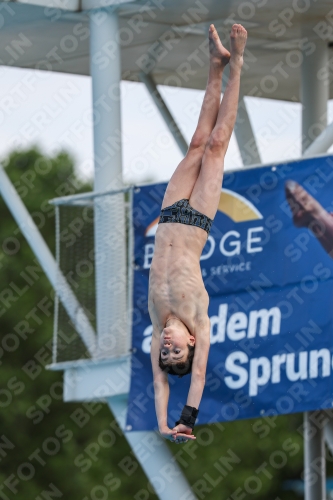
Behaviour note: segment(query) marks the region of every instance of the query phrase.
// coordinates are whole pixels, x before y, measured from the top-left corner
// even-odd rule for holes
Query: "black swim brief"
[[[160,215],[159,223],[179,223],[199,227],[206,231],[209,234],[213,221],[213,220],[208,217],[200,212],[196,210],[189,204],[189,200],[183,199],[174,203],[173,205],[163,208]]]

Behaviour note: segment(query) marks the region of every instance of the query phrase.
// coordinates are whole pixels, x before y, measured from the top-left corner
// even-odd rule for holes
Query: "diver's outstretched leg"
[[[228,63],[230,58],[230,53],[222,44],[214,25],[210,25],[209,31],[210,64],[207,84],[202,106],[197,126],[185,157],[180,163],[171,178],[163,201],[162,208],[170,205],[183,198],[189,199],[196,181],[198,177],[205,148],[211,133],[215,125],[220,106],[222,76],[223,70]]]
[[[219,110],[216,122],[205,148],[201,169],[190,198],[190,204],[196,209],[213,219],[217,210],[220,197],[224,167],[224,159],[229,143],[236,119],[237,114],[239,94],[241,69],[243,64],[243,54],[247,37],[247,32],[241,25],[235,24],[232,28],[230,37],[231,39],[230,75],[227,85]]]

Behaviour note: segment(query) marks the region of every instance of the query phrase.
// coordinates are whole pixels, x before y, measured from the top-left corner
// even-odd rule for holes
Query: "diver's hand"
[[[177,443],[182,443],[187,442],[189,439],[194,440],[197,438],[195,436],[191,435],[192,430],[191,429],[184,426],[179,426],[186,428],[189,433],[189,434],[182,432],[177,432],[175,429],[171,429],[166,426],[167,427],[160,428],[159,431],[162,437],[173,442]]]
[[[166,439],[171,441],[175,441],[177,432],[173,430],[172,430],[166,426],[161,428],[160,427],[159,431],[162,437]]]
[[[191,435],[192,433],[192,428],[187,426],[183,424],[177,424],[179,425],[175,425],[175,428],[174,426],[173,431],[176,431],[178,433],[184,433],[188,435]]]
[[[173,429],[173,431],[177,431],[177,439],[181,442],[186,442],[189,440],[195,440],[196,438],[192,433],[192,428],[184,425],[185,424],[177,424]]]

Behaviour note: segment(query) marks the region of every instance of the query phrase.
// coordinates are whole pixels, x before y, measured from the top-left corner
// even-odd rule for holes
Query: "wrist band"
[[[182,424],[191,428],[192,430],[194,427],[194,425],[199,412],[199,410],[193,407],[186,405],[185,405],[182,411],[180,419],[177,421],[175,425]]]

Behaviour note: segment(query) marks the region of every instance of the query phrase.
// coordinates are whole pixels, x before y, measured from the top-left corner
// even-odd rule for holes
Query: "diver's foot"
[[[209,44],[210,58],[211,62],[215,65],[222,65],[223,67],[227,65],[230,59],[230,52],[223,46],[216,29],[212,23],[209,29]]]
[[[231,51],[230,64],[235,67],[242,67],[243,63],[243,56],[246,43],[247,39],[247,31],[242,25],[238,24],[233,24],[230,35]]]

